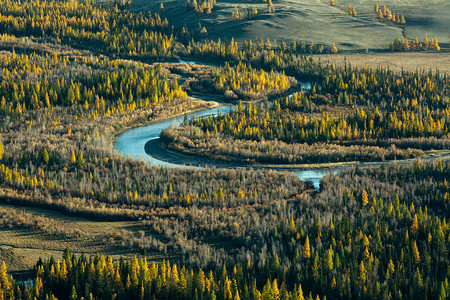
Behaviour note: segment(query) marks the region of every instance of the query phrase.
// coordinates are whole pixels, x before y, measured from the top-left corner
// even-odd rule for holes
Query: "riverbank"
[[[154,113],[152,112],[146,115],[135,118],[128,123],[123,124],[115,123],[120,125],[115,128],[117,133],[113,136],[115,141],[119,135],[126,131],[130,129],[139,127],[146,126],[153,123],[165,121],[187,114],[188,114],[205,109],[212,108],[220,106],[220,103],[215,101],[209,100],[203,100],[189,96],[185,102],[180,103],[181,106],[176,106],[175,112],[171,113],[170,106],[169,109],[164,110],[153,117]],[[187,110],[183,110],[183,104],[189,105],[189,108]],[[147,117],[147,119],[144,118]]]
[[[436,150],[424,151],[425,155],[419,158],[402,159],[398,160],[370,161],[330,162],[326,163],[296,164],[273,164],[251,163],[246,164],[241,162],[227,162],[219,159],[215,159],[203,156],[190,155],[170,149],[165,142],[160,139],[154,139],[147,142],[145,146],[145,150],[148,155],[159,160],[172,164],[199,167],[204,167],[211,166],[227,168],[236,168],[240,167],[249,168],[255,168],[283,170],[335,170],[356,167],[365,167],[374,166],[391,163],[402,164],[409,164],[419,159],[422,161],[431,161],[439,159],[445,161],[450,159],[450,150]]]

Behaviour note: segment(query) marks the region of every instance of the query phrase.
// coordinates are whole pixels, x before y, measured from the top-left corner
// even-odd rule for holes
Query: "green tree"
[[[415,236],[417,235],[419,228],[418,220],[417,215],[418,214],[415,214],[413,220],[413,221],[410,228],[411,228],[411,233]]]
[[[359,265],[359,271],[358,280],[362,283],[364,283],[366,280],[366,274],[367,272],[364,265],[363,261],[361,261]]]
[[[80,151],[77,157],[77,164],[80,166],[84,165],[85,161],[83,157],[83,154],[81,150]]]
[[[77,300],[78,298],[75,286],[73,284],[71,291],[70,298],[68,299],[73,300]]]
[[[48,152],[46,148],[45,147],[42,151],[41,156],[43,161],[47,164],[49,161],[49,156]]]
[[[414,239],[413,246],[413,256],[416,263],[419,264],[420,262],[420,255],[416,241]]]
[[[328,248],[327,261],[328,268],[331,272],[333,269],[333,250],[331,244],[329,250]]]
[[[441,282],[439,293],[438,300],[446,300],[447,298],[446,290],[443,282]]]

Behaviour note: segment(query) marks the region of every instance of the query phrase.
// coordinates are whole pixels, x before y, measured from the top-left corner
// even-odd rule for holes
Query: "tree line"
[[[138,64],[134,65],[116,60],[105,60],[81,58],[69,55],[61,55],[17,54],[13,51],[10,55],[3,56],[0,63],[4,75],[0,81],[0,88],[2,95],[0,102],[0,114],[18,119],[25,111],[45,107],[81,105],[86,112],[103,115],[120,111],[152,106],[164,102],[169,102],[175,99],[188,97],[179,85],[176,78],[168,78],[160,66],[150,67]]]
[[[32,36],[45,40],[49,40],[70,45],[77,48],[86,49],[96,52],[126,58],[152,59],[165,58],[171,58],[173,53],[174,38],[166,20],[161,20],[160,15],[147,12],[132,13],[126,9],[126,5],[118,2],[111,2],[103,4],[95,1],[88,1],[82,2],[78,1],[58,2],[42,0],[35,0],[20,2],[13,0],[2,0],[0,12],[0,30],[19,37]]]

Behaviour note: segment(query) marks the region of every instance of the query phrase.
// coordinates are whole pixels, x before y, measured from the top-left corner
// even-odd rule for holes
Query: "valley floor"
[[[372,68],[376,68],[380,66],[387,67],[392,70],[399,71],[403,69],[407,71],[425,70],[426,71],[430,70],[434,71],[438,70],[442,73],[450,74],[450,52],[442,52],[438,53],[434,52],[387,52],[385,53],[369,53],[365,54],[355,53],[343,53],[331,55],[315,55],[314,58],[318,60],[334,62],[337,64],[342,65],[346,62],[352,64],[350,65],[363,67],[368,66]]]

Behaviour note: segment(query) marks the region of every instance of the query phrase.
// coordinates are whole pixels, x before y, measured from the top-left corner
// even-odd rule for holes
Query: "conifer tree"
[[[417,245],[416,241],[414,239],[413,246],[413,256],[417,265],[418,264],[420,263],[420,255]]]
[[[6,262],[2,261],[0,271],[0,288],[3,289],[6,293],[5,297],[7,294],[8,296],[8,291],[12,288],[10,278],[7,272],[7,268],[5,263]]]
[[[77,300],[78,298],[75,286],[73,284],[71,291],[70,298],[68,299],[73,300]]]
[[[42,151],[42,160],[47,164],[49,161],[49,156],[48,152],[46,148],[45,147]]]
[[[83,157],[83,154],[81,150],[80,151],[77,157],[77,164],[80,166],[84,165],[85,161]]]
[[[72,149],[71,155],[70,162],[74,164],[76,163],[77,159],[74,151]]]
[[[368,204],[368,195],[366,191],[364,190],[363,190],[361,199],[362,203],[363,207],[364,206]]]
[[[0,159],[1,161],[3,157],[5,152],[3,143],[0,141]]]
[[[362,283],[364,283],[366,280],[366,272],[365,267],[363,261],[361,261],[359,265],[359,271],[358,280]]]
[[[292,217],[289,223],[289,228],[292,233],[296,232],[296,227],[293,219]]]
[[[328,248],[327,261],[328,268],[331,272],[333,269],[333,250],[331,244],[329,250]]]
[[[297,299],[295,300],[305,300],[303,293],[303,291],[300,283],[297,290]]]
[[[418,236],[417,235],[419,229],[419,226],[418,221],[417,214],[415,214],[413,220],[413,221],[410,228],[411,228],[411,232],[414,236]]]
[[[309,238],[307,235],[303,248],[303,257],[308,258],[312,257],[311,256],[310,249]]]

